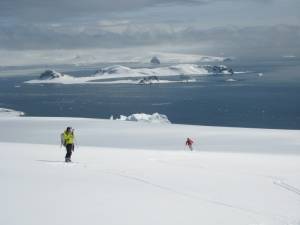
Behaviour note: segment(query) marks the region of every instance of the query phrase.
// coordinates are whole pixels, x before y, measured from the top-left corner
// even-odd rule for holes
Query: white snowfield
[[[136,68],[136,69],[118,65],[104,68],[98,72],[98,76],[99,74],[103,79],[112,78],[118,78],[121,76],[138,77],[143,76],[164,76],[185,75],[205,75],[209,74],[207,70],[201,66],[194,64],[180,64],[171,66],[166,67],[150,68]]]
[[[192,225],[198,224],[214,225],[300,225],[300,131],[232,128],[163,124],[153,124],[111,120],[60,118],[0,117],[0,225],[63,225],[67,224],[78,225],[94,224],[117,225]],[[66,126],[74,126],[78,144],[72,158],[74,163],[67,164],[63,162],[65,151],[59,147],[59,135]],[[195,151],[191,152],[184,147],[187,136],[195,141]]]
[[[37,84],[42,83],[52,83],[67,84],[100,83],[104,84],[107,83],[111,84],[116,83],[139,83],[139,80],[131,80],[127,78],[138,78],[155,76],[159,77],[163,77],[165,78],[154,83],[162,83],[185,82],[192,82],[195,80],[186,77],[180,81],[176,81],[166,80],[165,77],[178,76],[204,76],[213,74],[206,69],[202,66],[195,64],[178,64],[172,66],[153,68],[131,68],[119,65],[109,66],[101,69],[95,74],[90,76],[80,77],[74,77],[70,75],[64,74],[59,73],[55,71],[52,71],[54,76],[49,79],[37,79],[26,81],[25,83]],[[230,73],[227,71],[220,72],[224,74],[228,74]],[[112,81],[108,79],[119,79]]]

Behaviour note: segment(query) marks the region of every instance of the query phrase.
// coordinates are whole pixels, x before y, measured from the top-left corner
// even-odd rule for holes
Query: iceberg
[[[238,80],[232,79],[228,79],[225,81],[230,82],[236,82]]]
[[[297,57],[294,55],[285,55],[281,57],[289,59],[292,59]]]
[[[0,108],[0,117],[13,117],[24,116],[25,114],[25,113],[20,111],[16,111],[12,109],[2,108]]]
[[[118,120],[127,121],[144,122],[150,123],[165,124],[171,124],[171,123],[166,115],[161,114],[157,113],[155,113],[151,115],[143,113],[136,113],[138,114],[134,114],[127,116],[121,115],[119,119],[115,119]]]

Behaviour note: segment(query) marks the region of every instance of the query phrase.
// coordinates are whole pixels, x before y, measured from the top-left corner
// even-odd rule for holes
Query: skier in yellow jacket
[[[71,127],[67,127],[66,131],[64,132],[62,136],[63,136],[63,144],[66,148],[67,152],[65,158],[65,162],[71,162],[71,157],[72,153],[74,150],[74,131]]]

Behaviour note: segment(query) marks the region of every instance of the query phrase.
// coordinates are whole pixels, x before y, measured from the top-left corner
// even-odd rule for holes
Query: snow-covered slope
[[[196,224],[217,225],[299,225],[300,221],[300,154],[286,154],[299,152],[299,139],[300,131],[231,128],[140,123],[108,120],[61,118],[8,118],[0,118],[0,176],[1,180],[0,191],[0,224],[11,225],[27,224],[34,225],[59,225],[63,224],[82,225],[98,223],[109,225],[154,225],[192,225]],[[75,163],[67,164],[63,162],[65,151],[59,147],[59,135],[66,126],[74,126],[78,144],[72,158]],[[184,147],[185,137],[191,137],[195,142],[195,151],[191,152]],[[168,149],[172,151],[162,151]]]
[[[187,137],[194,139],[196,146],[199,145],[199,150],[204,151],[256,152],[279,153],[295,153],[299,152],[300,141],[299,139],[300,131],[261,129],[233,128],[183,125],[171,124],[156,124],[140,123],[125,121],[117,121],[94,119],[70,118],[17,117],[15,118],[0,118],[0,141],[5,142],[11,142],[55,145],[60,143],[58,136],[67,126],[72,126],[76,132],[79,145],[102,147],[140,149],[179,150],[184,149],[184,143]]]

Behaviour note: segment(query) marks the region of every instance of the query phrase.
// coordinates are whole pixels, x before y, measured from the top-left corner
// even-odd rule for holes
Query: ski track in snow
[[[295,222],[291,223],[290,218],[282,215],[277,214],[273,214],[237,205],[226,202],[216,200],[203,197],[198,195],[198,193],[191,192],[185,191],[181,191],[168,186],[149,181],[149,180],[128,174],[126,171],[112,171],[104,169],[100,170],[97,169],[97,171],[107,174],[144,184],[165,191],[194,200],[198,200],[223,207],[229,208],[248,214],[248,216],[258,224],[261,224],[255,216],[262,216],[271,219],[279,221],[283,224],[293,224],[298,225],[298,222],[294,223]],[[297,188],[283,181],[283,178],[277,178],[273,176],[240,172],[237,174],[246,174],[254,176],[263,177],[270,179],[272,179],[274,185],[278,186],[297,195],[300,195],[300,189]],[[80,165],[87,168],[87,164],[82,164],[78,162],[66,163],[64,161],[54,160],[35,160],[38,162],[45,163],[49,165],[58,165],[66,167],[71,167]],[[153,161],[167,165],[178,167],[186,167],[187,165],[182,165],[155,158],[150,158],[147,160]],[[187,166],[192,169],[200,169],[202,170],[207,168],[201,166],[197,167],[191,166]],[[222,171],[217,170],[216,173],[220,172]]]
[[[127,174],[105,170],[99,170],[104,173],[109,174],[126,179],[134,181],[148,185],[165,191],[170,192],[177,195],[189,198],[194,200],[198,200],[223,207],[229,208],[242,212],[249,214],[253,220],[256,220],[258,224],[259,223],[256,218],[253,217],[253,215],[257,215],[271,218],[275,220],[280,220],[278,221],[285,223],[283,224],[288,224],[288,222],[289,218],[285,216],[281,215],[274,215],[267,212],[264,212],[251,209],[245,207],[232,204],[220,201],[210,199],[197,195],[197,193],[187,192],[183,191],[179,191],[173,188],[152,182],[145,179]]]
[[[155,162],[163,164],[172,166],[176,167],[180,167],[192,169],[205,169],[205,167],[201,166],[193,166],[181,164],[176,163],[167,161],[168,160],[165,160],[157,159],[153,158],[148,159],[151,161],[155,161]]]
[[[295,194],[300,196],[300,189],[297,188],[281,180],[274,180],[273,183],[274,184],[291,192]]]

